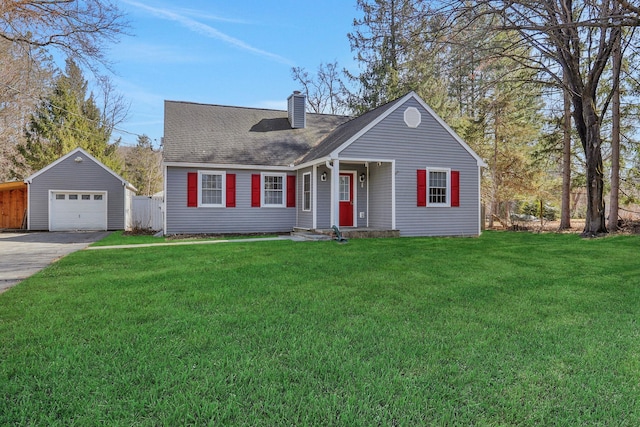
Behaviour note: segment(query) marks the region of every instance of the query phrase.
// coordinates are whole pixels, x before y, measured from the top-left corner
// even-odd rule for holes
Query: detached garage
[[[28,186],[28,230],[66,231],[79,230],[85,231],[94,230],[114,230],[131,228],[131,201],[136,188],[81,148],[77,148],[53,163],[32,175],[25,180]]]

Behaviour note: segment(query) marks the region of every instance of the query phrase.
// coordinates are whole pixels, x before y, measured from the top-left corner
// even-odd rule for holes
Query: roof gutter
[[[322,163],[323,162],[327,162],[332,160],[330,157],[326,156],[314,160],[299,164],[294,166],[294,169],[301,169],[313,166],[314,165],[318,165]]]

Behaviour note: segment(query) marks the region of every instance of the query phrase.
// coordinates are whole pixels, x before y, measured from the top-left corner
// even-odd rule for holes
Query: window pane
[[[216,174],[202,174],[201,183],[201,200],[202,204],[207,205],[218,205],[222,204],[222,175]]]
[[[282,205],[284,200],[283,187],[283,176],[272,176],[264,175],[264,203],[267,205]]]
[[[91,196],[89,195],[83,195],[81,196],[82,200],[90,200],[91,198]]]
[[[69,200],[76,200],[78,199],[78,195],[76,194],[72,194],[74,195],[69,195]]]
[[[439,203],[443,204],[447,203],[447,172],[441,171],[429,171],[429,203],[439,204]]]
[[[310,174],[306,174],[304,175],[303,176],[303,210],[310,210],[311,208],[311,176]]]
[[[56,200],[65,200],[65,195],[63,194],[56,194]]]
[[[350,193],[350,176],[340,176],[339,183],[339,200],[342,201],[349,201],[351,200]]]
[[[103,196],[101,195],[94,195],[94,200],[102,200],[103,198]]]

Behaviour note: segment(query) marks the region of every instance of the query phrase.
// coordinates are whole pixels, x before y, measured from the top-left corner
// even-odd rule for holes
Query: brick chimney
[[[293,94],[288,97],[288,119],[292,128],[306,128],[306,96],[299,91],[294,91]]]

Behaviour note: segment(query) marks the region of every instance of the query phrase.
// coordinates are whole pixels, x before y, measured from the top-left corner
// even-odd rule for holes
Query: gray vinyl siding
[[[256,170],[210,169],[214,171],[222,171],[228,174],[232,173],[236,174],[236,207],[231,208],[223,207],[187,207],[187,173],[205,169],[189,168],[167,167],[165,203],[166,211],[166,234],[194,234],[209,233],[213,234],[232,233],[262,233],[291,231],[295,224],[297,208],[265,207],[251,207],[251,174],[259,174],[264,171]],[[296,207],[300,203],[299,196],[296,201]]]
[[[331,171],[325,166],[321,166],[317,168],[317,182],[318,186],[317,193],[317,229],[329,229],[332,225],[330,220],[331,218]],[[326,172],[327,176],[327,181],[322,182],[320,178],[323,172]]]
[[[87,157],[80,154],[85,159],[78,163],[74,161],[75,156],[71,156],[34,178],[29,187],[29,198],[30,230],[48,230],[49,224],[49,190],[76,191],[107,191],[107,229],[112,230],[120,230],[125,228],[125,188],[119,179]]]
[[[373,158],[396,159],[396,227],[402,236],[479,235],[479,167],[475,158],[461,146],[415,99],[410,99],[340,153],[340,157],[369,159]],[[416,170],[427,168],[449,168],[460,172],[460,207],[417,207],[417,187]],[[386,201],[390,196],[391,188],[372,177],[370,192],[371,227],[387,223],[389,211],[386,207]],[[418,128],[409,128],[404,121],[404,112],[407,107],[415,107],[421,112],[422,120]],[[379,197],[388,191],[388,197]],[[370,167],[373,172],[377,164]]]
[[[392,164],[389,162],[384,162],[379,166],[375,163],[370,165],[369,192],[370,196],[369,211],[369,227],[383,229],[392,229]]]
[[[292,94],[288,99],[288,119],[290,124],[292,128],[304,128],[306,124],[306,108],[306,97],[301,94]]]

